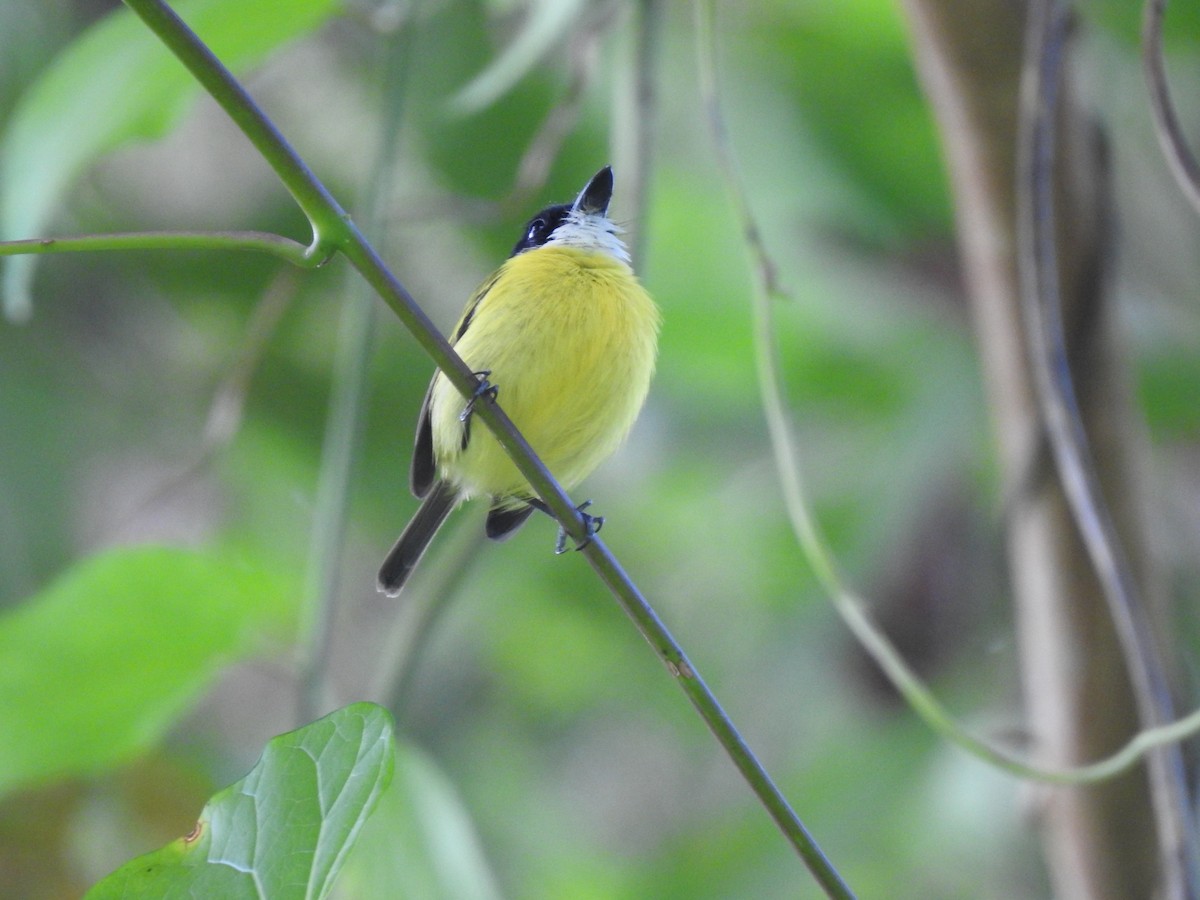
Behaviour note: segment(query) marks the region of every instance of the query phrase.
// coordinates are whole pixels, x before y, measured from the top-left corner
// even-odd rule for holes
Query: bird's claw
[[[479,382],[475,390],[459,415],[459,421],[465,424],[473,413],[476,403],[480,398],[485,397],[494,402],[498,395],[499,386],[491,384],[488,380],[492,370],[484,370],[473,373]]]
[[[591,543],[592,537],[601,530],[605,520],[603,516],[592,516],[583,511],[593,502],[587,499],[575,509],[582,517],[586,533],[586,538],[575,546],[576,551],[581,550]],[[558,531],[555,547],[556,556],[567,552],[568,532],[560,525]]]

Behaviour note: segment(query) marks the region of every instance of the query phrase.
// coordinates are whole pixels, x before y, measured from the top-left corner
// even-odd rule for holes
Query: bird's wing
[[[440,373],[435,371],[424,398],[418,418],[413,457],[410,469],[410,488],[416,497],[425,498],[437,477],[437,465],[434,455],[430,406],[434,383]],[[502,274],[498,270],[481,285],[470,299],[450,341],[452,346],[458,343],[469,327],[481,303]],[[464,450],[470,433],[464,428],[463,445]]]
[[[430,403],[434,381],[437,377],[436,372],[434,378],[430,383],[421,407],[415,439],[414,451],[410,471],[410,487],[414,496],[424,499],[436,479],[436,464],[434,459],[430,411]]]

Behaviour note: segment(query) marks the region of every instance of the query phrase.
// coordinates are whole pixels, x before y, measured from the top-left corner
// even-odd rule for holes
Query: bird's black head
[[[560,225],[572,208],[570,204],[560,204],[543,209],[527,222],[522,236],[515,245],[510,255],[515,256],[521,253],[544,245],[549,239],[556,228]]]
[[[613,190],[613,176],[611,167],[606,166],[594,175],[572,204],[563,204],[547,207],[529,220],[521,238],[514,247],[511,256],[545,245],[564,222],[574,214],[572,221],[575,225],[588,220],[602,220],[606,227],[606,233],[611,233],[613,229],[606,217]]]

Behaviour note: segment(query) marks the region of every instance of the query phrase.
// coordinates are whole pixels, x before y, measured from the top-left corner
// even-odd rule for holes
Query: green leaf
[[[85,900],[217,897],[227,900],[268,897],[277,900],[325,897],[366,819],[391,780],[394,763],[393,723],[388,711],[371,703],[358,703],[339,710],[307,726],[269,741],[259,761],[246,777],[212,796],[192,833],[158,850],[130,861],[92,888]]]
[[[86,560],[30,600],[0,617],[0,793],[59,777],[93,773],[127,760],[154,744],[225,665],[259,646],[268,630],[280,631],[295,618],[289,594],[276,579],[230,555],[157,548],[115,550]]]
[[[37,237],[50,220],[60,200],[80,172],[96,158],[132,140],[159,138],[171,129],[201,90],[190,74],[129,10],[119,8],[83,33],[24,95],[14,112],[0,154],[0,238],[9,239]],[[341,6],[333,0],[179,0],[177,12],[234,72],[250,67],[284,43],[312,31]],[[7,316],[26,319],[32,309],[30,292],[36,256],[19,256],[6,261],[2,286]]]

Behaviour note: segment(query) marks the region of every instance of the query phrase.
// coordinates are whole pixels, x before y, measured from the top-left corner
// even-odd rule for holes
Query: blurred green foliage
[[[23,736],[0,747],[0,792],[60,778],[94,774],[147,752],[230,659],[262,651],[261,642],[273,631],[282,639],[291,614],[283,586],[268,573],[253,570],[234,554],[215,555],[156,548],[114,550],[89,558],[43,592],[0,616],[0,653],[6,664],[0,672],[0,721],[6,734]]]
[[[0,867],[9,897],[71,896],[124,861],[187,832],[196,818],[196,780],[214,789],[244,774],[270,736],[296,726],[287,625],[297,620],[345,269],[337,263],[300,278],[251,378],[237,433],[198,458],[210,405],[278,268],[270,259],[179,254],[49,257],[38,268],[31,322],[0,326],[0,603],[62,643],[28,635],[0,659],[0,685],[33,679],[40,694],[0,693],[0,722],[37,703],[45,718],[0,741],[37,747],[73,709],[102,711],[133,688],[93,677],[66,637],[80,634],[118,654],[133,644],[161,651],[138,659],[136,681],[167,693],[172,666],[191,674],[117,747],[80,725],[70,780],[10,795],[0,806]],[[846,571],[948,703],[983,731],[1020,723],[988,414],[952,246],[951,217],[936,136],[909,61],[904,24],[892,2],[775,0],[723,9],[721,83],[751,200],[792,301],[778,308],[779,343],[812,500]],[[579,898],[817,896],[816,888],[659,665],[578,556],[552,557],[553,526],[537,519],[505,546],[484,546],[464,564],[445,535],[399,605],[374,593],[375,566],[416,504],[406,491],[409,442],[432,366],[391,316],[382,316],[373,358],[366,434],[355,476],[334,633],[331,703],[368,699],[398,611],[424,609],[442,566],[462,566],[417,654],[398,720],[404,788],[389,792],[346,871],[345,897],[408,895],[456,896],[455,873],[484,895]],[[750,269],[713,158],[695,84],[692,20],[686,4],[664,4],[648,204],[637,213],[618,168],[616,201],[646,245],[641,274],[665,312],[658,379],[631,442],[582,488],[609,520],[603,536],[679,638],[835,864],[864,898],[1044,896],[1040,859],[1018,806],[1019,786],[939,745],[892,697],[840,627],[803,564],[783,513],[759,405],[750,329]],[[486,214],[509,190],[528,141],[567,88],[577,27],[481,112],[465,113],[454,99],[522,33],[526,4],[434,0],[396,7],[411,41],[396,195],[377,241],[394,270],[443,327],[511,246],[524,214]],[[1195,486],[1197,342],[1195,227],[1157,160],[1132,46],[1097,12],[1086,55],[1112,136],[1123,231],[1119,283],[1137,390],[1153,438],[1146,464],[1183,499]],[[94,159],[57,201],[47,233],[202,227],[271,229],[302,238],[302,220],[251,150],[208,101],[198,100],[166,138]],[[271,54],[246,83],[314,170],[353,212],[378,135],[384,11],[363,6]],[[593,20],[601,56],[580,114],[531,206],[568,197],[606,160],[613,108],[627,102],[623,66],[637,3],[617,3]],[[0,4],[0,126],[95,14],[91,4]],[[148,809],[130,797],[139,774],[180,772]],[[197,620],[222,634],[193,659],[177,646],[198,643]],[[98,566],[120,583],[107,593],[82,589]],[[466,510],[452,528],[478,529],[479,510]],[[1161,516],[1188,524],[1192,519],[1168,501]],[[13,835],[40,835],[36,854]]]

